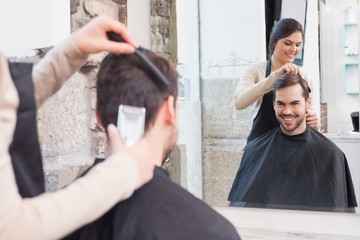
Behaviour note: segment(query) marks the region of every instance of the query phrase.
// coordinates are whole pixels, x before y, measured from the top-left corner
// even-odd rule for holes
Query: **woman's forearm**
[[[82,66],[85,62],[88,56],[88,55],[80,52],[76,47],[71,37],[69,37],[61,43],[49,51],[45,56],[39,63],[35,65],[33,69],[32,76],[34,84],[35,94],[36,103],[38,108],[50,97],[57,92],[70,76]]]

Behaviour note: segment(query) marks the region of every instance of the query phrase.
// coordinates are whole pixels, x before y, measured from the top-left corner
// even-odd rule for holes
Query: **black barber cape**
[[[13,63],[9,62],[10,73],[18,93],[20,101],[17,113],[17,119],[13,142],[10,147],[10,154],[17,184],[21,197],[33,197],[42,193],[45,191],[44,176],[43,171],[41,154],[37,131],[36,104],[34,94],[34,89],[32,77],[32,64],[28,63]]]
[[[320,133],[312,128],[308,127],[304,133],[293,136],[288,136],[282,133],[279,126],[248,143],[244,151],[244,155],[229,195],[228,200],[231,201],[230,206],[262,207],[292,209],[353,212],[357,204],[352,181],[346,157],[342,151],[332,142]]]
[[[148,183],[133,193],[133,196],[126,200],[119,203],[101,218],[75,232],[65,239],[102,240],[100,239],[125,240],[135,239],[140,240],[236,240],[240,239],[235,229],[232,224],[206,204],[170,180],[167,172],[163,168],[156,167],[154,174],[154,178]]]

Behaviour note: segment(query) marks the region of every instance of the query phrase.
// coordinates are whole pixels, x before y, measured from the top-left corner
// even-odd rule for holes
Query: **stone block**
[[[168,17],[170,16],[170,3],[171,5],[170,1],[164,0],[158,0],[154,1],[156,2],[156,11],[159,16]]]
[[[58,92],[41,107],[38,112],[38,121],[39,137],[42,150],[44,156],[54,156],[79,151],[82,149],[88,140],[89,134],[89,118],[90,108],[88,102],[88,92],[86,88],[86,79],[80,74],[76,73],[63,87],[59,92]]]
[[[73,14],[77,12],[78,10],[78,8],[80,4],[80,0],[72,0],[70,1],[71,5],[71,14]]]
[[[72,17],[72,23],[71,32],[76,31],[81,28],[88,23],[91,19],[82,17]]]
[[[233,85],[234,79],[210,79],[212,80],[203,81],[201,90],[202,94],[202,100],[203,106],[202,110],[203,122],[231,122],[235,121],[233,99],[234,89]]]
[[[96,86],[97,78],[98,68],[93,68],[95,67],[89,68],[84,67],[80,69],[80,72],[84,74],[88,82],[88,88],[92,89],[95,93],[96,91]]]
[[[204,191],[204,196],[203,200],[207,203],[212,206],[228,206],[229,202],[227,200],[228,195],[230,191],[233,182],[234,181],[230,179],[212,178],[204,177],[203,181]]]
[[[58,171],[58,175],[57,184],[58,189],[62,188],[62,187],[66,186],[73,181],[77,176],[77,172],[76,172],[71,168],[67,168],[69,169],[63,169]]]
[[[91,149],[93,157],[103,158],[106,156],[107,148],[107,137],[105,132],[92,132],[91,137],[92,135],[92,140]]]
[[[203,139],[203,176],[206,177],[229,178],[233,179],[235,175],[240,164],[241,159],[243,154],[243,150],[245,146],[246,142],[245,140],[231,139]]]
[[[50,171],[45,171],[44,175],[45,179],[45,188],[46,192],[53,192],[57,190],[58,188],[58,170],[54,170]]]
[[[206,138],[204,139],[203,140],[203,148],[204,152],[213,150],[214,151],[224,151],[239,152],[243,150],[246,144],[246,139],[218,139],[210,138]]]
[[[90,164],[87,164],[83,165],[65,165],[58,167],[60,166],[52,166],[49,168],[45,168],[44,174],[45,180],[45,190],[48,192],[52,192],[60,189],[66,186],[72,182],[86,170],[91,166]]]
[[[155,0],[150,0],[151,12],[151,16],[156,16],[157,14],[157,1]]]
[[[98,123],[96,118],[94,114],[90,117],[90,124],[89,129],[93,131],[98,131],[96,130],[100,127],[98,127]]]
[[[94,17],[99,15],[104,14],[112,18],[117,20],[118,18],[118,6],[116,3],[112,2],[106,2],[95,0],[85,0],[84,3],[84,9],[85,13],[89,14],[90,17]]]
[[[234,124],[236,124],[240,126],[240,137],[246,139],[247,139],[248,136],[250,132],[253,122],[253,117],[251,112],[249,108],[241,110],[235,110],[235,120]]]
[[[125,5],[126,6],[121,6],[119,7],[119,11],[118,20],[122,23],[126,25],[127,25],[127,6]]]
[[[223,138],[234,139],[247,138],[249,130],[247,126],[248,125],[241,124],[237,122],[203,122],[203,137],[206,138],[218,138],[222,139]]]
[[[203,176],[206,177],[223,178],[230,179],[234,179],[236,174],[239,167],[242,156],[242,152],[218,151],[208,151],[204,153],[203,170]]]
[[[125,5],[127,4],[127,0],[111,0],[114,2],[118,4]]]
[[[89,56],[86,62],[81,69],[81,71],[87,74],[89,72],[95,70],[93,69],[99,67],[99,66],[104,58],[108,53],[106,52],[101,52],[99,53],[93,54],[89,55]]]
[[[170,22],[168,18],[159,18],[158,21],[158,29],[160,34],[165,38],[169,38],[170,36]]]
[[[95,111],[94,112],[94,116],[95,114],[96,106],[97,102],[96,95],[96,91],[90,91],[90,104],[91,110]]]
[[[230,189],[240,164],[246,142],[246,139],[215,139],[210,138],[206,139],[203,139],[203,172],[204,200],[211,205],[220,206],[228,206],[227,197]]]

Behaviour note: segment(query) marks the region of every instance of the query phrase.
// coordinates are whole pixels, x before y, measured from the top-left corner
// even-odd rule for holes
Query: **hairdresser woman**
[[[266,62],[258,63],[250,66],[240,80],[234,96],[236,109],[243,109],[250,107],[254,118],[253,125],[248,138],[248,142],[277,126],[278,125],[273,108],[273,95],[271,89],[274,82],[284,73],[293,73],[298,74],[308,81],[311,88],[311,81],[298,66],[293,64],[295,57],[302,48],[304,41],[304,33],[301,24],[296,20],[289,18],[283,18],[274,27],[270,36],[269,47],[269,60]],[[316,114],[308,112],[306,118],[307,124],[315,129],[319,128],[318,118]]]
[[[30,83],[31,88],[21,92],[14,84],[7,60],[0,53],[0,239],[28,239],[59,239],[85,224],[94,221],[118,202],[127,198],[140,186],[146,183],[152,178],[154,166],[150,163],[154,153],[150,142],[144,138],[132,148],[125,148],[122,143],[118,132],[112,124],[107,128],[110,142],[110,155],[104,162],[91,169],[85,177],[77,180],[64,189],[51,193],[41,193],[32,197],[23,198],[14,171],[14,159],[10,157],[9,147],[13,139],[13,135],[17,117],[17,108],[23,104],[25,92],[31,94],[33,99],[35,94],[37,108],[58,90],[69,77],[80,67],[84,64],[89,54],[101,51],[109,51],[117,53],[133,53],[135,44],[129,36],[123,24],[104,16],[100,16],[94,19],[59,45],[54,48],[30,71],[18,74],[18,79],[25,77],[30,80],[23,83]],[[121,35],[130,44],[118,43],[107,40],[106,31],[113,31]],[[41,168],[41,160],[39,165],[28,168],[22,168],[24,175],[31,174],[34,168]],[[34,156],[29,154],[18,161],[26,165]],[[36,123],[25,123],[22,127],[28,128]],[[22,138],[32,137],[28,135]]]

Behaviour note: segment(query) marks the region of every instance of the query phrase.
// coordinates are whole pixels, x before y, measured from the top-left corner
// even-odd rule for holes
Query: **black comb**
[[[160,90],[163,90],[167,88],[169,84],[166,78],[165,77],[152,62],[150,62],[146,56],[141,52],[142,47],[138,47],[140,48],[136,48],[134,53],[144,64],[148,69],[155,77],[155,79],[151,78]],[[107,35],[110,40],[120,42],[125,42],[125,40],[119,35],[113,32],[107,32]]]

